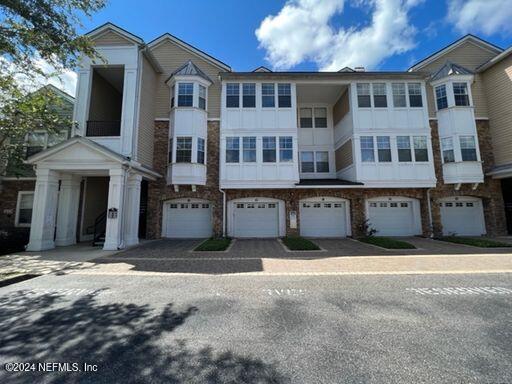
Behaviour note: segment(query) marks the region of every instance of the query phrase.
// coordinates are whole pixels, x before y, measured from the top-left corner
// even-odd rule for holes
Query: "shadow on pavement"
[[[8,362],[71,362],[98,364],[98,372],[33,372],[11,373],[5,371],[4,366],[0,372],[0,382],[33,383],[89,383],[93,382],[112,383],[117,382],[130,383],[153,382],[178,383],[288,383],[288,379],[278,373],[275,367],[260,360],[235,354],[228,351],[217,351],[211,346],[195,347],[184,341],[177,341],[165,338],[199,310],[193,306],[177,311],[170,302],[159,314],[148,305],[115,303],[103,304],[98,302],[97,293],[86,295],[70,303],[70,297],[49,293],[33,294],[28,291],[19,291],[0,299],[0,359],[4,364]]]

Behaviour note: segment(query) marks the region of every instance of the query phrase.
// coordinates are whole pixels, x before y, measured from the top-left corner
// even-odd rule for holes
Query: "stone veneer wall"
[[[148,208],[147,235],[149,239],[161,238],[162,213],[163,203],[169,200],[183,198],[196,198],[209,200],[212,204],[213,228],[215,235],[222,235],[222,195],[219,190],[219,138],[220,122],[216,121],[208,121],[207,132],[208,130],[207,143],[207,180],[205,186],[197,186],[196,193],[192,191],[191,186],[179,186],[179,192],[174,192],[174,186],[167,184],[166,179],[168,160],[169,124],[167,121],[155,121],[155,127],[153,169],[164,176],[156,181],[150,181],[148,184]]]
[[[2,180],[0,195],[0,230],[12,229],[15,224],[15,218],[18,195],[19,191],[35,191],[35,180]],[[29,228],[24,227],[20,227],[19,231],[29,232]]]

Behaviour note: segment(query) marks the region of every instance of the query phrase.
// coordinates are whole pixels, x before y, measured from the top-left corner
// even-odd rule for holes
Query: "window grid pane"
[[[469,97],[467,87],[467,83],[453,83],[453,87],[455,104],[457,106],[469,106]]]
[[[386,83],[373,83],[372,85],[374,100],[374,107],[379,108],[387,107],[386,87]]]
[[[329,169],[328,152],[324,151],[319,151],[315,153],[316,167],[316,172],[319,173],[329,173]]]
[[[256,162],[256,137],[244,137],[243,140],[243,162]]]
[[[408,136],[397,136],[397,138],[398,158],[399,162],[410,162],[412,161],[412,157],[410,141],[410,137]]]
[[[238,108],[239,106],[239,83],[227,83],[226,86],[226,107],[229,108]]]
[[[280,108],[287,108],[291,107],[291,85],[289,84],[278,84],[278,103]]]
[[[279,138],[280,158],[279,157],[280,162],[289,162],[293,161],[293,138],[290,136],[287,136]]]
[[[312,152],[301,152],[301,172],[306,173],[313,173],[314,171],[314,153]]]
[[[420,162],[426,162],[428,161],[428,157],[427,138],[424,136],[414,136],[413,139],[415,157],[415,161]]]
[[[393,101],[393,105],[395,108],[406,107],[406,100],[405,83],[392,83]]]
[[[358,101],[358,107],[361,108],[366,108],[371,107],[370,87],[370,83],[357,83],[356,87],[357,91]]]
[[[446,94],[446,85],[442,85],[435,88],[436,99],[437,109],[439,110],[444,109],[448,107],[447,95]]]
[[[192,138],[190,137],[178,137],[176,143],[177,147],[176,148],[176,162],[185,162],[190,163],[192,159]]]
[[[441,141],[442,152],[443,158],[443,162],[446,163],[454,162],[455,161],[453,144],[453,139],[450,137],[446,138],[442,138]]]
[[[179,107],[183,106],[187,107],[189,106],[193,106],[193,83],[179,83],[178,86],[178,105]]]
[[[459,140],[460,142],[462,161],[477,161],[476,145],[476,141],[474,136],[460,136]]]
[[[374,150],[374,146],[373,137],[371,136],[361,136],[360,140],[362,161],[365,162],[373,162],[375,161]]]
[[[408,83],[409,101],[410,108],[411,107],[421,107],[423,106],[421,89],[421,84],[419,83]]]
[[[263,162],[276,162],[276,138],[274,137],[264,137],[262,138],[263,150]]]
[[[314,118],[315,124],[315,128],[327,128],[327,109],[325,108],[314,108],[314,114],[315,120]]]
[[[255,84],[253,83],[245,83],[242,85],[243,99],[243,107],[246,108],[255,108],[256,92]]]
[[[239,137],[227,137],[226,140],[226,162],[229,163],[238,163],[239,161]]]
[[[391,162],[391,154],[390,137],[388,136],[377,136],[378,161],[381,162]]]
[[[197,162],[201,164],[204,164],[205,162],[205,140],[202,138],[198,138],[197,149]]]
[[[262,86],[262,107],[265,108],[274,108],[275,106],[275,93],[274,84],[272,83],[263,83]]]
[[[198,101],[199,103],[198,107],[201,109],[205,110],[206,108],[206,87],[199,85],[199,97]]]

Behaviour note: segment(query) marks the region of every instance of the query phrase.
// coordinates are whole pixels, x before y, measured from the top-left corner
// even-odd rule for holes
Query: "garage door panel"
[[[346,219],[346,206],[344,202],[301,202],[300,221],[300,230],[301,236],[312,237],[343,237],[347,236]]]
[[[443,228],[443,235],[479,236],[485,234],[485,225],[483,211],[483,207],[481,201],[472,200],[470,201],[462,199],[450,199],[440,203],[441,220]]]
[[[373,202],[370,202],[368,210],[370,227],[376,229],[379,236],[410,236],[417,235],[417,224],[416,226],[413,209],[413,203],[410,201],[377,201]]]
[[[276,203],[258,202],[260,203],[238,203],[234,205],[233,212],[233,231],[235,237],[262,237],[277,237],[279,233],[278,204]]]
[[[164,235],[165,237],[174,238],[206,238],[211,236],[213,232],[212,229],[211,204],[202,202],[190,202],[188,203],[170,203],[166,204],[167,213],[166,218],[166,231]]]

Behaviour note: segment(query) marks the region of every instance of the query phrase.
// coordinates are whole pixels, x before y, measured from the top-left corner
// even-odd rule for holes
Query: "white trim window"
[[[386,108],[387,106],[387,96],[386,83],[373,83],[372,86],[373,95],[374,107],[377,108]]]
[[[329,171],[329,155],[327,151],[319,151],[315,152],[315,171],[318,173],[328,173]]]
[[[33,207],[34,197],[34,191],[19,191],[18,194],[15,219],[15,227],[30,227],[31,223]]]
[[[36,131],[28,133],[27,135],[25,147],[25,154],[27,158],[55,145],[61,142],[66,140],[68,137],[68,130],[64,130],[54,133],[50,133],[43,131]]]
[[[388,136],[377,136],[377,147],[378,161],[381,162],[391,162],[392,160],[391,152],[390,137]]]
[[[299,111],[299,118],[300,128],[313,128],[313,115],[312,108],[300,108]]]
[[[454,150],[453,143],[453,138],[451,137],[441,138],[441,144],[443,163],[446,163],[455,162]]]
[[[455,106],[468,106],[470,105],[469,100],[469,96],[468,92],[467,83],[463,82],[456,82],[458,83],[453,83],[453,90],[454,96]]]
[[[226,163],[239,163],[239,159],[240,139],[239,137],[227,137],[226,140]]]
[[[281,83],[279,84],[278,85],[278,102],[279,108],[291,108],[291,84],[287,83]]]
[[[194,84],[192,83],[178,83],[178,107],[192,107],[193,105],[193,92]]]
[[[205,139],[201,138],[198,138],[197,145],[197,163],[201,164],[205,164]]]
[[[293,160],[293,138],[290,136],[282,136],[284,137],[279,137],[279,161],[282,162],[292,162]]]
[[[408,87],[409,105],[412,108],[419,108],[423,107],[422,92],[421,87],[421,83],[408,83],[407,86]]]
[[[315,169],[314,158],[314,152],[312,151],[303,151],[305,152],[301,152],[301,172],[304,173],[314,173]]]
[[[275,87],[274,83],[262,83],[262,108],[275,108]]]
[[[446,85],[443,84],[436,87],[435,86],[435,90],[436,102],[437,110],[440,110],[448,108],[448,102],[446,90]]]
[[[415,158],[415,162],[429,162],[428,153],[427,137],[425,136],[413,136],[414,154]]]
[[[360,138],[361,156],[362,162],[375,162],[374,143],[374,141],[373,136],[361,136]]]
[[[276,161],[276,137],[266,136],[265,135],[262,139],[262,154],[263,162],[268,163],[275,163]]]
[[[176,144],[177,145],[176,150],[176,163],[192,163],[192,137],[177,137]]]
[[[327,128],[327,108],[323,107],[317,107],[315,108],[314,109],[314,127],[317,128]]]
[[[299,122],[300,128],[327,128],[327,108],[323,107],[314,107],[316,108],[308,107],[303,107],[299,109]]]
[[[202,85],[199,84],[198,87],[199,91],[198,92],[198,107],[201,109],[206,110],[206,87]]]
[[[243,108],[255,108],[256,106],[256,84],[254,83],[243,83],[242,86],[242,104]]]
[[[227,83],[226,86],[226,107],[229,108],[239,108],[240,104],[239,96],[240,92],[240,90],[239,83]]]
[[[249,163],[256,162],[256,137],[243,137],[243,154],[242,158],[244,163]]]
[[[407,107],[406,96],[406,90],[405,83],[392,83],[393,103],[393,107],[396,108],[403,108]]]
[[[356,86],[358,103],[358,107],[361,108],[370,108],[371,106],[370,84],[368,83],[357,83]]]
[[[397,136],[397,141],[398,161],[401,162],[412,162],[412,156],[411,149],[410,136]]]
[[[460,136],[459,138],[461,151],[461,155],[462,161],[478,161],[476,147],[476,141],[474,136]]]

